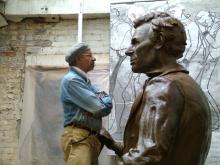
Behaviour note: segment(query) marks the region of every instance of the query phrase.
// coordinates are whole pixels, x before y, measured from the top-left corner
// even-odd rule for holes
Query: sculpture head
[[[183,24],[177,19],[164,12],[153,12],[138,18],[134,21],[134,25],[135,31],[132,37],[131,42],[131,46],[126,50],[125,54],[130,57],[130,63],[132,67],[132,71],[136,73],[145,73],[154,71],[158,71],[170,64],[175,63],[177,59],[181,58],[185,50],[186,42],[186,33]]]

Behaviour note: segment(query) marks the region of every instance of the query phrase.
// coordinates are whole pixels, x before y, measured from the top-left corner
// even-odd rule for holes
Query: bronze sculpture
[[[100,137],[107,147],[114,150],[122,159],[125,164],[168,165],[204,165],[209,149],[211,140],[211,114],[207,98],[197,83],[188,75],[188,71],[184,69],[181,65],[177,63],[177,59],[181,58],[185,50],[186,42],[186,33],[184,27],[180,21],[166,13],[160,12],[154,12],[141,17],[135,20],[134,25],[135,31],[131,40],[131,45],[127,50],[125,54],[130,57],[130,62],[133,72],[138,73],[145,73],[149,78],[145,83],[143,90],[137,97],[134,102],[125,128],[123,144],[114,141],[106,130],[102,129]]]

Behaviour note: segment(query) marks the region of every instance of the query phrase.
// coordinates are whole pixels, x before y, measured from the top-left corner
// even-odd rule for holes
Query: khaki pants
[[[79,128],[73,126],[69,126],[64,128],[64,132],[61,138],[61,143],[63,148],[64,154],[64,159],[66,163],[66,165],[97,165],[98,163],[98,157],[100,153],[101,149],[101,144],[100,142],[95,135],[89,135],[89,131]],[[74,143],[84,138],[89,137],[84,140],[83,141],[78,143]]]

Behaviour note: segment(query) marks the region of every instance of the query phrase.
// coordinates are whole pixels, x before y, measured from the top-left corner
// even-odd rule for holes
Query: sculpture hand
[[[99,139],[102,143],[106,145],[106,147],[110,149],[115,151],[115,152],[118,156],[122,156],[123,152],[123,146],[120,142],[116,142],[112,137],[108,131],[104,128],[102,128],[99,135]]]

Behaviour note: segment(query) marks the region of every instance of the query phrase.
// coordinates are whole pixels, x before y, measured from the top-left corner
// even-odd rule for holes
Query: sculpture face
[[[151,71],[155,66],[157,55],[156,57],[155,43],[151,40],[153,33],[151,26],[149,23],[146,23],[136,28],[131,40],[131,46],[126,50],[125,54],[128,56],[130,56],[130,64],[132,68],[132,71],[136,73],[145,73]]]

